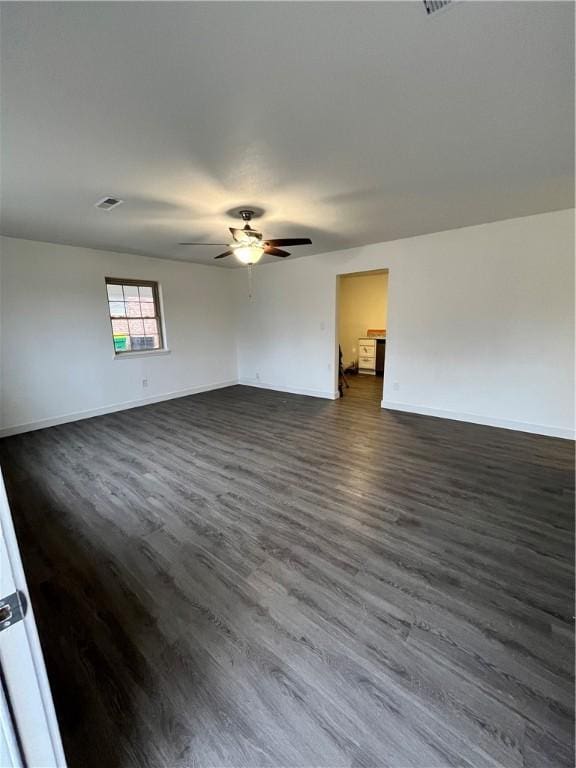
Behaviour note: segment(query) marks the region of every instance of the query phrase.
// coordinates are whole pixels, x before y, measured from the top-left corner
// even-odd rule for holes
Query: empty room
[[[435,0],[388,2],[46,2],[0,2],[0,768],[571,768],[574,763],[574,158],[574,2]]]

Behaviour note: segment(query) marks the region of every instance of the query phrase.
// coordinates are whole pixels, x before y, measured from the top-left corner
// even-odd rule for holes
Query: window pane
[[[151,286],[139,286],[140,301],[153,301],[153,292]]]
[[[122,352],[131,351],[131,341],[129,336],[114,336],[114,344],[115,352]]]
[[[127,301],[126,303],[127,313],[128,317],[142,317],[141,309],[139,301]]]
[[[146,336],[131,336],[131,347],[133,351],[140,350],[153,349],[158,348],[159,344],[158,341],[158,337],[152,336]]]
[[[139,301],[139,297],[138,286],[132,285],[124,285],[123,287],[124,293],[124,297],[127,301],[132,300]]]
[[[131,319],[128,321],[129,325],[130,335],[133,336],[144,336],[144,324],[142,320]]]
[[[110,313],[111,317],[122,317],[126,316],[126,312],[125,303],[122,301],[109,301]]]
[[[109,301],[123,301],[123,293],[122,286],[120,285],[107,284],[107,289]]]
[[[122,334],[129,335],[129,328],[128,321],[123,319],[113,319],[112,324],[113,334]]]
[[[144,332],[146,336],[151,335],[158,336],[158,330],[157,321],[154,319],[146,319],[142,322],[144,322]]]
[[[155,317],[156,315],[155,307],[153,299],[149,301],[145,299],[140,301],[142,317]]]

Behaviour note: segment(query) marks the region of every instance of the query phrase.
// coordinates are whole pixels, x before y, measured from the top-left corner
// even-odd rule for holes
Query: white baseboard
[[[93,409],[65,414],[55,417],[8,427],[0,429],[0,438],[35,430],[46,428],[66,423],[139,407],[160,402],[236,385],[239,384],[236,380],[197,386],[137,400],[127,401]]]
[[[301,395],[333,400],[338,399],[339,395],[337,391],[328,391],[308,389],[289,387],[285,387],[277,385],[269,384],[257,380],[247,379],[239,379],[238,384],[242,385],[292,394]]]
[[[338,399],[338,392],[278,386],[255,380],[242,379],[197,386],[137,400],[127,401],[93,409],[65,414],[59,416],[7,427],[0,429],[0,438],[106,414],[138,407],[236,385],[241,385],[294,394],[333,400]],[[432,408],[400,402],[381,400],[381,407],[386,409],[454,420],[572,440],[576,440],[576,431],[566,428],[509,420],[479,416],[474,414]]]
[[[501,428],[572,440],[576,440],[576,431],[566,428],[495,418],[481,416],[474,414],[439,409],[399,402],[381,400],[381,407],[386,409],[436,417],[488,426]]]

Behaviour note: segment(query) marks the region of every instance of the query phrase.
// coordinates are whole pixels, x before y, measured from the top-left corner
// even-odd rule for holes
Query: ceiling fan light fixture
[[[262,245],[253,243],[248,245],[242,244],[232,248],[235,256],[245,265],[252,265],[257,263],[261,258],[264,252],[264,246]]]

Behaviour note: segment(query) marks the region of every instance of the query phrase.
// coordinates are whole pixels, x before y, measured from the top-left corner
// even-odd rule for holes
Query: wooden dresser
[[[358,341],[358,357],[359,373],[376,374],[376,338],[362,337]]]
[[[358,338],[358,373],[363,374],[383,374],[384,352],[386,340],[385,337],[367,337]]]

